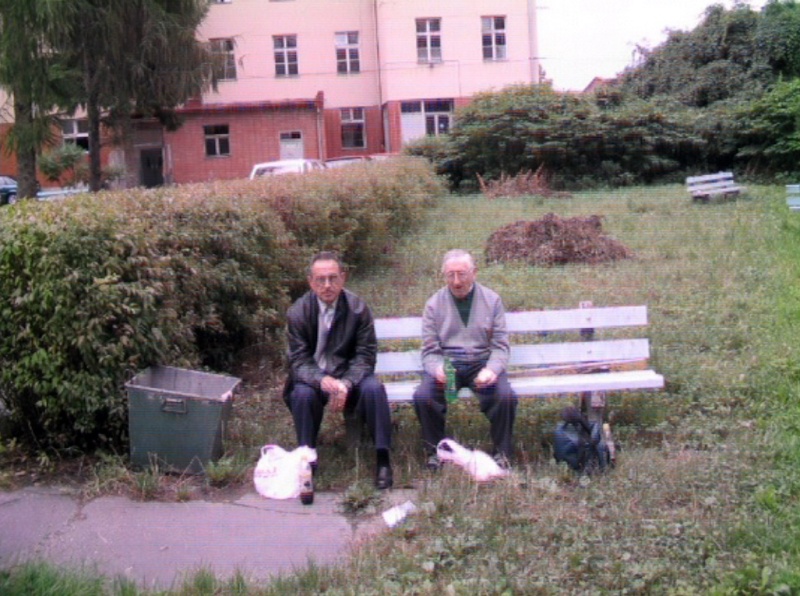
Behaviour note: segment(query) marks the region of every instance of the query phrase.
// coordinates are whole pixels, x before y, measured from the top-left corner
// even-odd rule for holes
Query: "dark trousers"
[[[345,407],[345,415],[355,415],[365,423],[374,441],[376,449],[391,449],[391,416],[385,387],[371,374],[351,389]],[[318,435],[321,425],[325,407],[329,398],[327,394],[304,383],[296,383],[286,399],[286,403],[292,414],[294,422],[298,445],[316,448]]]
[[[500,373],[494,385],[480,389],[475,387],[474,378],[486,364],[477,363],[467,366],[456,365],[456,388],[469,387],[478,398],[481,412],[487,417],[490,423],[490,432],[495,451],[510,458],[513,450],[513,429],[518,399],[510,385],[506,373]],[[421,427],[423,441],[427,450],[432,453],[440,441],[445,438],[445,428],[447,405],[444,394],[444,386],[436,382],[435,378],[423,372],[422,381],[414,393],[414,408]]]

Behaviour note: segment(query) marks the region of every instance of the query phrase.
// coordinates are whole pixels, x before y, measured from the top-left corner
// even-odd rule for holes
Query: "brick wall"
[[[176,183],[199,182],[215,180],[247,177],[255,163],[280,159],[280,132],[301,131],[303,139],[305,158],[324,158],[324,142],[319,133],[324,133],[322,119],[317,119],[316,110],[311,108],[269,109],[262,110],[224,111],[217,113],[186,114],[183,126],[175,132],[165,132],[165,155],[164,174],[167,181]],[[204,125],[228,125],[230,137],[230,156],[206,156]]]

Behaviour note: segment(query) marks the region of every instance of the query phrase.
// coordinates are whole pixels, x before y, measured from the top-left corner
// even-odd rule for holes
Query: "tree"
[[[793,0],[785,1],[771,0],[763,9],[756,36],[756,47],[776,74],[787,77],[795,77],[800,76],[800,6]]]
[[[773,172],[790,172],[797,171],[800,164],[800,79],[777,83],[772,90],[739,114],[741,121],[747,122],[748,126],[741,133],[738,157],[747,160],[750,167],[757,169],[763,169]]]
[[[621,78],[620,85],[623,90],[645,99],[661,96],[668,96],[688,106],[705,107],[744,93],[751,97],[758,93],[774,80],[774,75],[764,58],[764,54],[757,51],[757,31],[762,17],[746,5],[738,5],[728,11],[721,5],[712,5],[707,9],[702,23],[692,31],[671,31],[666,42],[654,49],[639,48],[642,60],[637,66],[627,69]]]
[[[64,25],[54,42],[73,67],[81,73],[83,88],[79,103],[85,106],[89,127],[89,185],[91,190],[100,190],[102,183],[100,153],[101,123],[125,133],[132,116],[155,117],[168,128],[178,127],[174,108],[213,84],[208,73],[209,54],[195,36],[208,10],[208,0],[72,0],[79,9],[71,13],[71,20]]]
[[[36,194],[36,157],[41,148],[53,140],[53,116],[56,106],[72,106],[70,99],[77,91],[77,78],[67,67],[48,41],[58,20],[70,14],[70,2],[66,0],[0,0],[0,84],[13,99],[14,125],[4,143],[6,151],[17,153],[19,197],[30,197]]]

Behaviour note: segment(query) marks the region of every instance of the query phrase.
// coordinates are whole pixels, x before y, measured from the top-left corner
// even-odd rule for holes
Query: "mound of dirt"
[[[595,264],[633,257],[633,253],[624,245],[602,233],[602,216],[594,215],[587,217],[561,218],[551,212],[538,221],[519,221],[496,230],[487,241],[486,256],[488,263],[515,261],[523,261],[529,264],[546,266],[573,263]]]

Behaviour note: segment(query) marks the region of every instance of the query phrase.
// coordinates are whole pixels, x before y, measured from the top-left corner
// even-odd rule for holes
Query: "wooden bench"
[[[697,201],[708,202],[711,197],[717,195],[722,195],[726,197],[737,195],[745,191],[745,188],[735,183],[733,173],[731,172],[718,172],[720,173],[689,177],[686,180],[687,191],[691,194],[693,200]]]
[[[787,199],[787,205],[791,211],[800,211],[800,184],[794,184],[792,185],[786,185]]]
[[[511,385],[520,397],[529,397],[576,394],[581,396],[585,410],[594,418],[602,417],[605,405],[605,393],[626,390],[642,390],[659,389],[664,386],[663,376],[646,368],[650,353],[648,339],[616,339],[594,340],[595,330],[647,326],[647,306],[631,306],[594,308],[585,303],[583,308],[565,310],[512,312],[506,314],[507,327],[512,341],[509,364],[509,374]],[[375,327],[380,347],[375,372],[384,380],[390,402],[411,402],[422,371],[421,350],[385,351],[386,342],[405,344],[410,340],[421,341],[422,321],[420,317],[375,319]],[[533,335],[537,343],[518,343],[531,340]],[[556,342],[552,339],[572,339]]]

